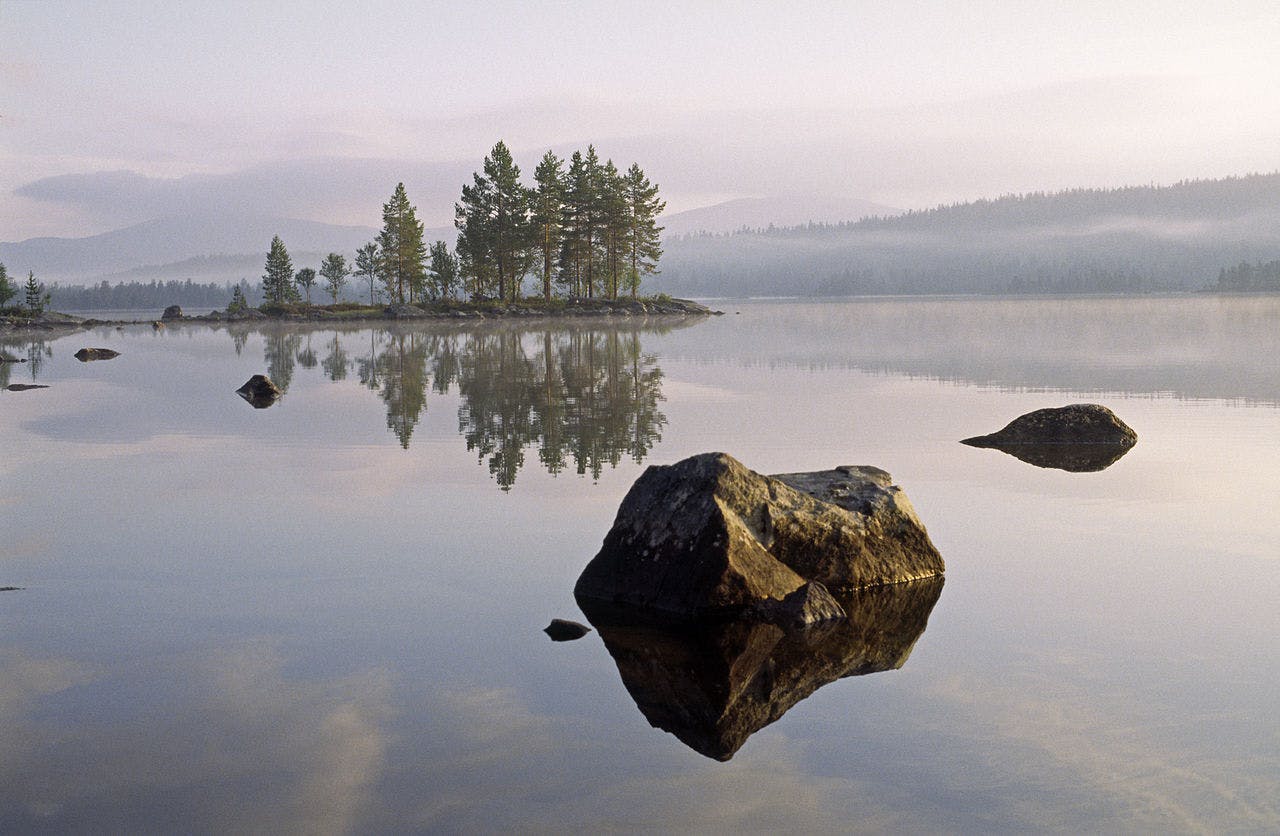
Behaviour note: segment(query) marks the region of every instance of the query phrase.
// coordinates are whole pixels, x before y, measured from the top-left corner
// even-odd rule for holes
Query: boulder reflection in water
[[[849,617],[845,620],[805,630],[785,631],[775,625],[738,621],[672,627],[646,623],[632,611],[588,605],[587,617],[600,633],[619,670],[624,685],[650,724],[671,733],[695,751],[720,761],[729,761],[753,733],[776,720],[819,688],[843,678],[902,668],[925,629],[929,615],[941,594],[944,578],[939,577],[836,595]]]

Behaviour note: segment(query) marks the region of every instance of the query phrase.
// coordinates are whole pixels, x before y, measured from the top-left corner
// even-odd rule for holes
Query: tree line
[[[1263,263],[1242,262],[1234,267],[1220,269],[1217,285],[1212,289],[1230,292],[1273,291],[1280,291],[1280,259]]]
[[[660,215],[666,204],[637,163],[622,173],[610,159],[602,162],[593,145],[573,153],[567,162],[549,150],[536,165],[532,185],[526,185],[506,145],[499,140],[462,192],[455,209],[456,245],[452,252],[444,240],[426,245],[424,227],[400,182],[382,211],[383,228],[377,239],[360,248],[351,264],[341,253],[329,253],[317,275],[324,281],[322,289],[335,303],[352,275],[366,283],[371,306],[382,299],[399,305],[454,298],[464,293],[471,298],[513,302],[522,298],[525,279],[536,276],[542,298],[549,302],[556,296],[617,299],[621,292],[636,296],[643,276],[657,273],[662,253]],[[295,272],[285,244],[277,235],[270,244],[261,290],[267,304],[287,305],[310,299],[318,271],[306,267]]]

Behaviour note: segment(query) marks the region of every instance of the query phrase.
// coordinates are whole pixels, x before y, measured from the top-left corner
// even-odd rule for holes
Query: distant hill
[[[664,215],[661,220],[667,235],[678,235],[704,232],[713,233],[735,232],[744,228],[753,229],[801,225],[813,222],[829,222],[854,221],[870,216],[882,216],[896,214],[898,210],[881,204],[855,198],[818,198],[794,196],[740,198],[697,209]]]
[[[1152,186],[1013,195],[840,224],[814,224],[738,234],[673,236],[668,239],[658,286],[676,295],[847,295],[921,293],[1023,293],[1134,292],[1201,289],[1214,283],[1222,268],[1244,262],[1266,262],[1280,257],[1280,173]]]
[[[0,243],[0,259],[12,274],[33,270],[44,283],[78,284],[163,281],[190,279],[201,282],[236,282],[243,278],[258,280],[273,235],[282,237],[296,266],[317,266],[326,253],[337,251],[352,258],[355,250],[377,237],[378,230],[371,227],[334,225],[298,219],[247,215],[191,215],[164,217],[98,235],[81,238],[35,238],[13,243]],[[451,227],[426,229],[427,240],[454,240],[457,231]]]

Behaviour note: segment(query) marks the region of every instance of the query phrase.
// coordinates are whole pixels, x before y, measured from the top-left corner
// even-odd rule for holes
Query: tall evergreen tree
[[[357,250],[355,261],[356,273],[368,280],[370,296],[370,305],[377,305],[377,292],[376,283],[379,267],[379,248],[377,242],[370,242],[363,247]]]
[[[29,276],[24,288],[25,294],[25,306],[34,313],[39,313],[43,311],[45,303],[48,299],[45,290],[44,285],[36,280],[33,271],[29,271]]]
[[[414,301],[415,294],[420,293],[425,277],[424,263],[426,255],[423,226],[416,218],[416,208],[409,203],[403,183],[399,183],[389,201],[383,207],[383,229],[379,237],[379,273],[395,301],[401,303]]]
[[[609,298],[616,300],[627,253],[629,248],[627,240],[630,228],[625,183],[611,159],[601,168],[599,180],[599,191],[602,283]]]
[[[312,268],[308,267],[298,270],[294,277],[295,286],[305,289],[306,301],[308,307],[311,303],[310,292],[316,281],[316,271]]]
[[[344,254],[330,252],[321,264],[320,274],[326,281],[325,290],[331,297],[333,304],[337,303],[339,295],[346,283],[346,278],[350,273]]]
[[[17,294],[18,290],[8,278],[7,271],[3,263],[0,263],[0,307],[5,306],[11,298]]]
[[[452,297],[458,288],[460,279],[458,260],[449,250],[445,241],[436,241],[429,249],[428,287],[434,298],[447,299]]]
[[[657,225],[657,218],[665,210],[666,202],[658,197],[658,186],[651,183],[638,164],[633,163],[625,176],[625,192],[627,201],[629,260],[626,282],[633,298],[637,295],[641,278],[645,275],[658,273],[657,264],[662,254],[661,237],[662,227]]]
[[[603,235],[604,211],[602,200],[604,190],[603,169],[594,146],[590,144],[583,160],[584,189],[579,198],[582,208],[581,245],[585,264],[585,274],[583,278],[587,297],[593,299],[600,273],[600,252]]]
[[[565,190],[561,255],[561,281],[568,289],[569,296],[587,296],[586,280],[590,258],[589,217],[593,200],[593,191],[585,159],[580,151],[575,151],[571,157],[565,180]]]
[[[285,246],[279,236],[274,236],[265,262],[265,272],[262,278],[262,289],[266,302],[273,304],[283,304],[298,300],[297,289],[293,282],[294,276],[291,259]]]
[[[565,175],[562,160],[551,151],[547,151],[535,170],[534,178],[536,185],[531,197],[531,222],[537,237],[536,246],[541,256],[541,268],[544,300],[549,302],[552,297],[552,280],[555,263],[560,251],[563,234],[564,213]]]
[[[504,142],[499,141],[483,162],[483,174],[473,174],[473,185],[463,187],[461,202],[456,205],[456,225],[459,230],[458,255],[466,271],[477,287],[484,287],[488,280],[496,281],[497,298],[505,301],[519,296],[519,284],[530,265],[529,193],[520,182],[520,171]]]

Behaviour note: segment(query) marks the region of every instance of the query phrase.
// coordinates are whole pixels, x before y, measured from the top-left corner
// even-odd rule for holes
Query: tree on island
[[[325,290],[331,297],[333,304],[337,304],[338,298],[346,282],[346,278],[350,273],[345,257],[341,254],[332,252],[327,255],[320,268],[320,274],[326,281]]]
[[[14,286],[8,277],[6,268],[3,263],[0,263],[0,307],[4,307],[8,302],[12,298],[18,293],[18,288]]]
[[[316,271],[312,268],[307,267],[301,269],[295,274],[294,279],[296,286],[304,289],[306,297],[306,303],[309,307],[311,303],[310,291],[316,280]]]
[[[377,305],[377,292],[376,281],[378,276],[379,250],[377,242],[371,242],[357,250],[355,261],[356,273],[368,280],[371,305]]]
[[[449,250],[445,241],[436,241],[429,249],[428,288],[433,298],[446,299],[453,297],[460,286],[460,280],[458,260]]]
[[[29,276],[24,288],[25,294],[25,306],[34,313],[41,313],[49,300],[49,296],[45,291],[44,285],[38,282],[35,277],[33,271],[29,271]]]
[[[625,281],[634,299],[637,294],[642,276],[658,273],[657,264],[662,254],[661,235],[664,228],[657,225],[657,218],[665,209],[667,203],[658,197],[658,187],[651,183],[638,164],[633,163],[625,176],[624,182],[628,228],[627,235],[629,266]]]
[[[240,285],[236,285],[233,289],[232,294],[232,298],[226,309],[228,313],[239,313],[247,310],[249,306]]]
[[[267,255],[264,274],[262,278],[262,291],[267,303],[277,305],[299,301],[299,296],[294,281],[294,276],[291,259],[285,246],[278,236],[274,236]]]
[[[565,174],[562,160],[551,151],[547,151],[535,170],[534,178],[536,185],[531,194],[531,222],[536,233],[536,245],[540,254],[544,300],[550,302],[552,297],[552,281],[563,235],[564,215]]]
[[[403,304],[406,300],[411,303],[422,293],[425,276],[424,262],[426,255],[423,224],[416,219],[416,207],[409,204],[403,183],[399,183],[389,201],[383,207],[383,229],[379,237],[379,273],[392,299]]]
[[[530,265],[529,192],[519,181],[520,171],[504,142],[499,141],[483,162],[483,174],[473,174],[473,186],[463,186],[461,202],[455,207],[455,224],[459,231],[457,248],[464,271],[473,282],[473,293],[480,295],[496,290],[498,300],[507,301],[519,298],[519,286]],[[496,289],[489,284],[496,280]]]

